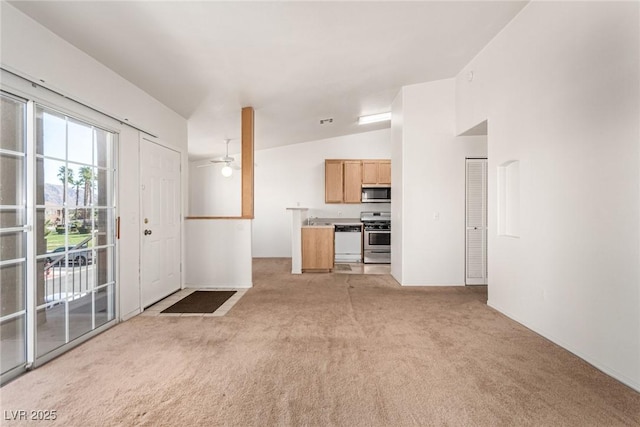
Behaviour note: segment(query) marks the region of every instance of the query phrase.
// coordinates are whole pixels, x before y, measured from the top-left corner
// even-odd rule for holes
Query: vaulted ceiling
[[[10,3],[66,40],[141,88],[188,120],[190,158],[197,159],[223,153],[225,138],[240,138],[240,108],[252,105],[256,111],[256,148],[260,149],[383,128],[389,123],[358,126],[356,122],[359,115],[389,111],[391,103],[401,86],[455,76],[524,6],[527,2],[499,1],[322,2],[104,1],[77,2],[55,1],[10,2]],[[321,125],[320,119],[333,118],[333,123]]]

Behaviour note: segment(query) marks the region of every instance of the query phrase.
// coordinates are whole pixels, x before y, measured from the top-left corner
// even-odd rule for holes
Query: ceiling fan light
[[[222,167],[221,172],[222,176],[226,177],[230,177],[233,173],[233,169],[232,168],[229,164],[226,164]]]
[[[358,124],[361,125],[379,122],[391,120],[391,112],[386,112],[384,113],[361,116],[358,119]]]

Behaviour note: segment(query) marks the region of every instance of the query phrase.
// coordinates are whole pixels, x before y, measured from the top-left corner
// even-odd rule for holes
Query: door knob
[[[145,229],[144,231],[144,235],[150,235],[152,234],[152,230]]]

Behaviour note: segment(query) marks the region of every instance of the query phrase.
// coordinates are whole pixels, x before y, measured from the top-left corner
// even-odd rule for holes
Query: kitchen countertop
[[[324,226],[347,225],[357,225],[361,224],[361,220],[358,218],[344,218],[340,217],[338,218],[310,218],[307,220],[308,226]]]

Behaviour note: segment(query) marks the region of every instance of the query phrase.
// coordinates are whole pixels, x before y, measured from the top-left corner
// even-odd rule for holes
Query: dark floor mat
[[[195,291],[189,295],[161,312],[162,313],[212,313],[228,300],[237,291]]]

